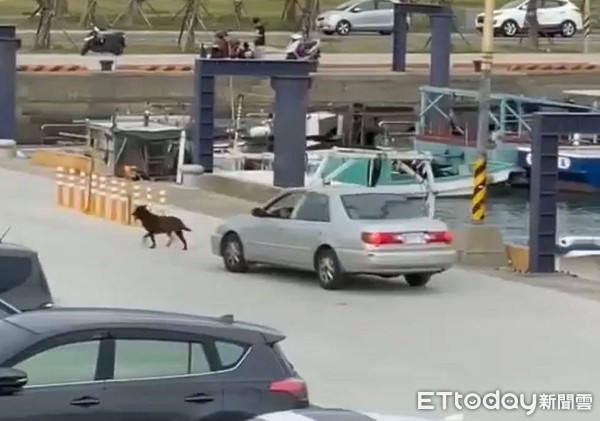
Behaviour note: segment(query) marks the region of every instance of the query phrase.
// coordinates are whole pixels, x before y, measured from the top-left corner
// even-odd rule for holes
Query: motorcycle
[[[81,51],[81,55],[84,56],[90,51],[98,53],[110,53],[116,55],[120,55],[123,53],[126,46],[125,39],[125,33],[120,31],[105,31],[94,26],[93,30],[84,38],[84,43]]]
[[[285,55],[286,60],[319,60],[321,53],[321,44],[320,40],[306,40],[294,36],[286,48]]]

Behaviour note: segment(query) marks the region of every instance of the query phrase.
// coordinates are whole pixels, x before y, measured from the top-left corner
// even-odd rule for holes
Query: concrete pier
[[[21,142],[37,141],[40,124],[46,122],[70,123],[73,119],[96,118],[107,118],[117,107],[122,111],[141,112],[147,102],[172,105],[192,103],[192,75],[184,72],[105,72],[95,71],[91,72],[59,72],[53,73],[19,72],[17,95],[17,139]],[[356,103],[384,105],[417,105],[420,86],[428,83],[427,70],[402,73],[398,72],[333,70],[314,74],[310,98],[311,105],[345,104]],[[563,90],[577,88],[585,89],[597,85],[598,73],[591,72],[577,73],[546,73],[530,74],[522,72],[495,73],[493,82],[495,91],[536,96],[560,98]],[[273,98],[273,92],[268,81],[254,78],[236,78],[233,83],[234,96],[241,92],[246,95],[244,103],[247,111],[267,106]],[[457,70],[452,74],[451,86],[466,89],[477,89],[478,78],[471,70]],[[217,112],[228,113],[231,104],[228,78],[217,78]]]

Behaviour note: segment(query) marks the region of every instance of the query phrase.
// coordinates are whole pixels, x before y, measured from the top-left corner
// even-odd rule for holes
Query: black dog
[[[144,235],[143,240],[150,238],[152,244],[150,248],[156,248],[155,235],[158,234],[166,234],[169,239],[167,243],[168,248],[172,242],[172,235],[174,232],[182,242],[184,246],[183,250],[187,250],[187,242],[183,234],[183,231],[192,231],[179,218],[172,216],[164,216],[153,214],[144,204],[136,207],[132,214],[132,216],[141,221],[142,226],[148,233]]]

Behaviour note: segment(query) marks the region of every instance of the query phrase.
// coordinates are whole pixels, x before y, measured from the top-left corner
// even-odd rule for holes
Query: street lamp
[[[486,169],[487,159],[487,145],[489,141],[489,122],[491,87],[491,76],[493,56],[493,42],[494,38],[493,29],[493,13],[495,5],[495,0],[485,0],[484,20],[482,42],[482,71],[479,92],[479,108],[478,129],[477,148],[478,154],[473,166],[473,174],[474,180],[472,202],[471,215],[473,223],[482,223],[485,219],[485,208],[487,173]]]

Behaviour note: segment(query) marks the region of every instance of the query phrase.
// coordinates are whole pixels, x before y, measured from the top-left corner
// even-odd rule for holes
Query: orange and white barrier
[[[159,190],[130,181],[77,171],[73,169],[66,169],[62,167],[57,167],[56,174],[55,201],[58,206],[74,210],[124,225],[133,226],[138,226],[139,222],[134,220],[131,215],[135,207],[142,204],[148,206],[156,213],[163,214],[166,203],[166,191]]]

